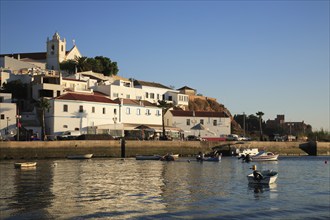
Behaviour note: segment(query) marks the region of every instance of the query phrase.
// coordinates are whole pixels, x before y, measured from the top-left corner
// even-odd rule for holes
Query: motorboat
[[[251,156],[252,161],[274,161],[278,160],[278,158],[279,154],[275,154],[271,152],[262,151],[260,152],[254,156]]]
[[[77,155],[68,155],[67,158],[70,159],[89,159],[93,157],[93,154],[79,154]]]
[[[254,170],[253,173],[252,173],[248,175],[247,176],[249,184],[267,184],[267,185],[275,183],[276,180],[278,176],[278,172],[272,170],[268,170],[260,171]]]
[[[171,154],[167,154],[163,156],[162,156],[160,160],[163,161],[173,161],[179,158]]]
[[[202,161],[200,162],[206,161],[213,162],[217,162],[221,161],[221,155],[218,155],[210,157],[204,157],[199,155],[196,157],[197,161]]]
[[[14,166],[16,168],[31,168],[36,167],[37,163],[38,162],[24,162],[20,163],[15,163]]]
[[[162,157],[163,156],[157,155],[137,155],[136,158],[136,160],[160,160]]]
[[[250,156],[254,156],[258,154],[259,152],[258,148],[251,148],[253,149],[248,148],[247,149],[243,149],[243,150],[238,152],[238,156],[239,158],[243,156],[246,156],[248,153]]]

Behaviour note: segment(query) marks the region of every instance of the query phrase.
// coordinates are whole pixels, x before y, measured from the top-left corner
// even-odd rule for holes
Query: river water
[[[172,162],[150,161],[138,161],[132,158],[123,160],[118,159],[62,160],[39,160],[36,168],[24,169],[14,169],[14,161],[0,161],[0,219],[173,219],[330,219],[330,157],[280,157],[279,161],[273,162],[243,163],[234,157],[223,157],[221,162],[198,162],[191,158],[181,158],[177,161]],[[249,186],[246,175],[250,173],[252,164],[256,164],[259,170],[266,169],[272,169],[280,172],[276,183],[268,187]]]

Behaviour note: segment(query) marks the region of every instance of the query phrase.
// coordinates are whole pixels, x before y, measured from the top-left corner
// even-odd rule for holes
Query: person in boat
[[[198,160],[203,160],[204,156],[205,155],[201,152],[199,152],[196,158]]]
[[[246,162],[251,162],[252,160],[250,156],[250,154],[247,154],[243,160]]]
[[[260,181],[263,179],[263,176],[260,171],[257,170],[255,164],[252,169],[253,169],[253,175],[255,180],[259,182]]]

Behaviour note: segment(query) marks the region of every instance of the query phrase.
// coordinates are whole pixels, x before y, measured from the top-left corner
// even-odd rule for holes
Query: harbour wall
[[[126,157],[133,157],[137,155],[152,155],[156,154],[163,155],[167,153],[172,153],[179,154],[183,156],[192,156],[198,154],[198,152],[210,152],[214,146],[218,149],[231,150],[238,148],[242,149],[247,148],[258,148],[259,150],[264,150],[278,153],[283,156],[296,155],[308,155],[306,149],[315,147],[316,155],[330,155],[330,142],[317,142],[313,144],[306,142],[235,142],[181,141],[125,141],[125,153]],[[121,157],[121,142],[117,140],[72,140],[70,141],[46,141],[18,142],[14,141],[0,142],[0,160],[7,159],[36,159],[59,158],[64,158],[69,155],[84,154],[92,153],[96,157],[111,157],[116,158]],[[304,145],[304,149],[300,147]]]

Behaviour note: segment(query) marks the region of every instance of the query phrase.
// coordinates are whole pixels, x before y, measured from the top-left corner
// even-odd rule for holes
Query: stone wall
[[[38,159],[51,158],[64,158],[69,155],[76,154],[82,154],[93,153],[95,157],[120,157],[121,153],[121,143],[117,140],[78,140],[76,141],[53,141],[15,142],[0,142],[0,159],[23,159],[34,158]],[[260,150],[265,150],[279,153],[281,155],[308,155],[298,147],[302,142],[247,142],[240,144],[233,142],[209,142],[187,141],[126,141],[125,147],[126,151],[126,157],[133,157],[136,155],[149,155],[158,154],[163,155],[167,153],[178,153],[184,156],[191,156],[196,155],[199,151],[206,152],[211,151],[212,147],[228,144],[235,147],[242,148],[257,148]],[[317,145],[317,155],[330,155],[330,143],[318,142]]]

